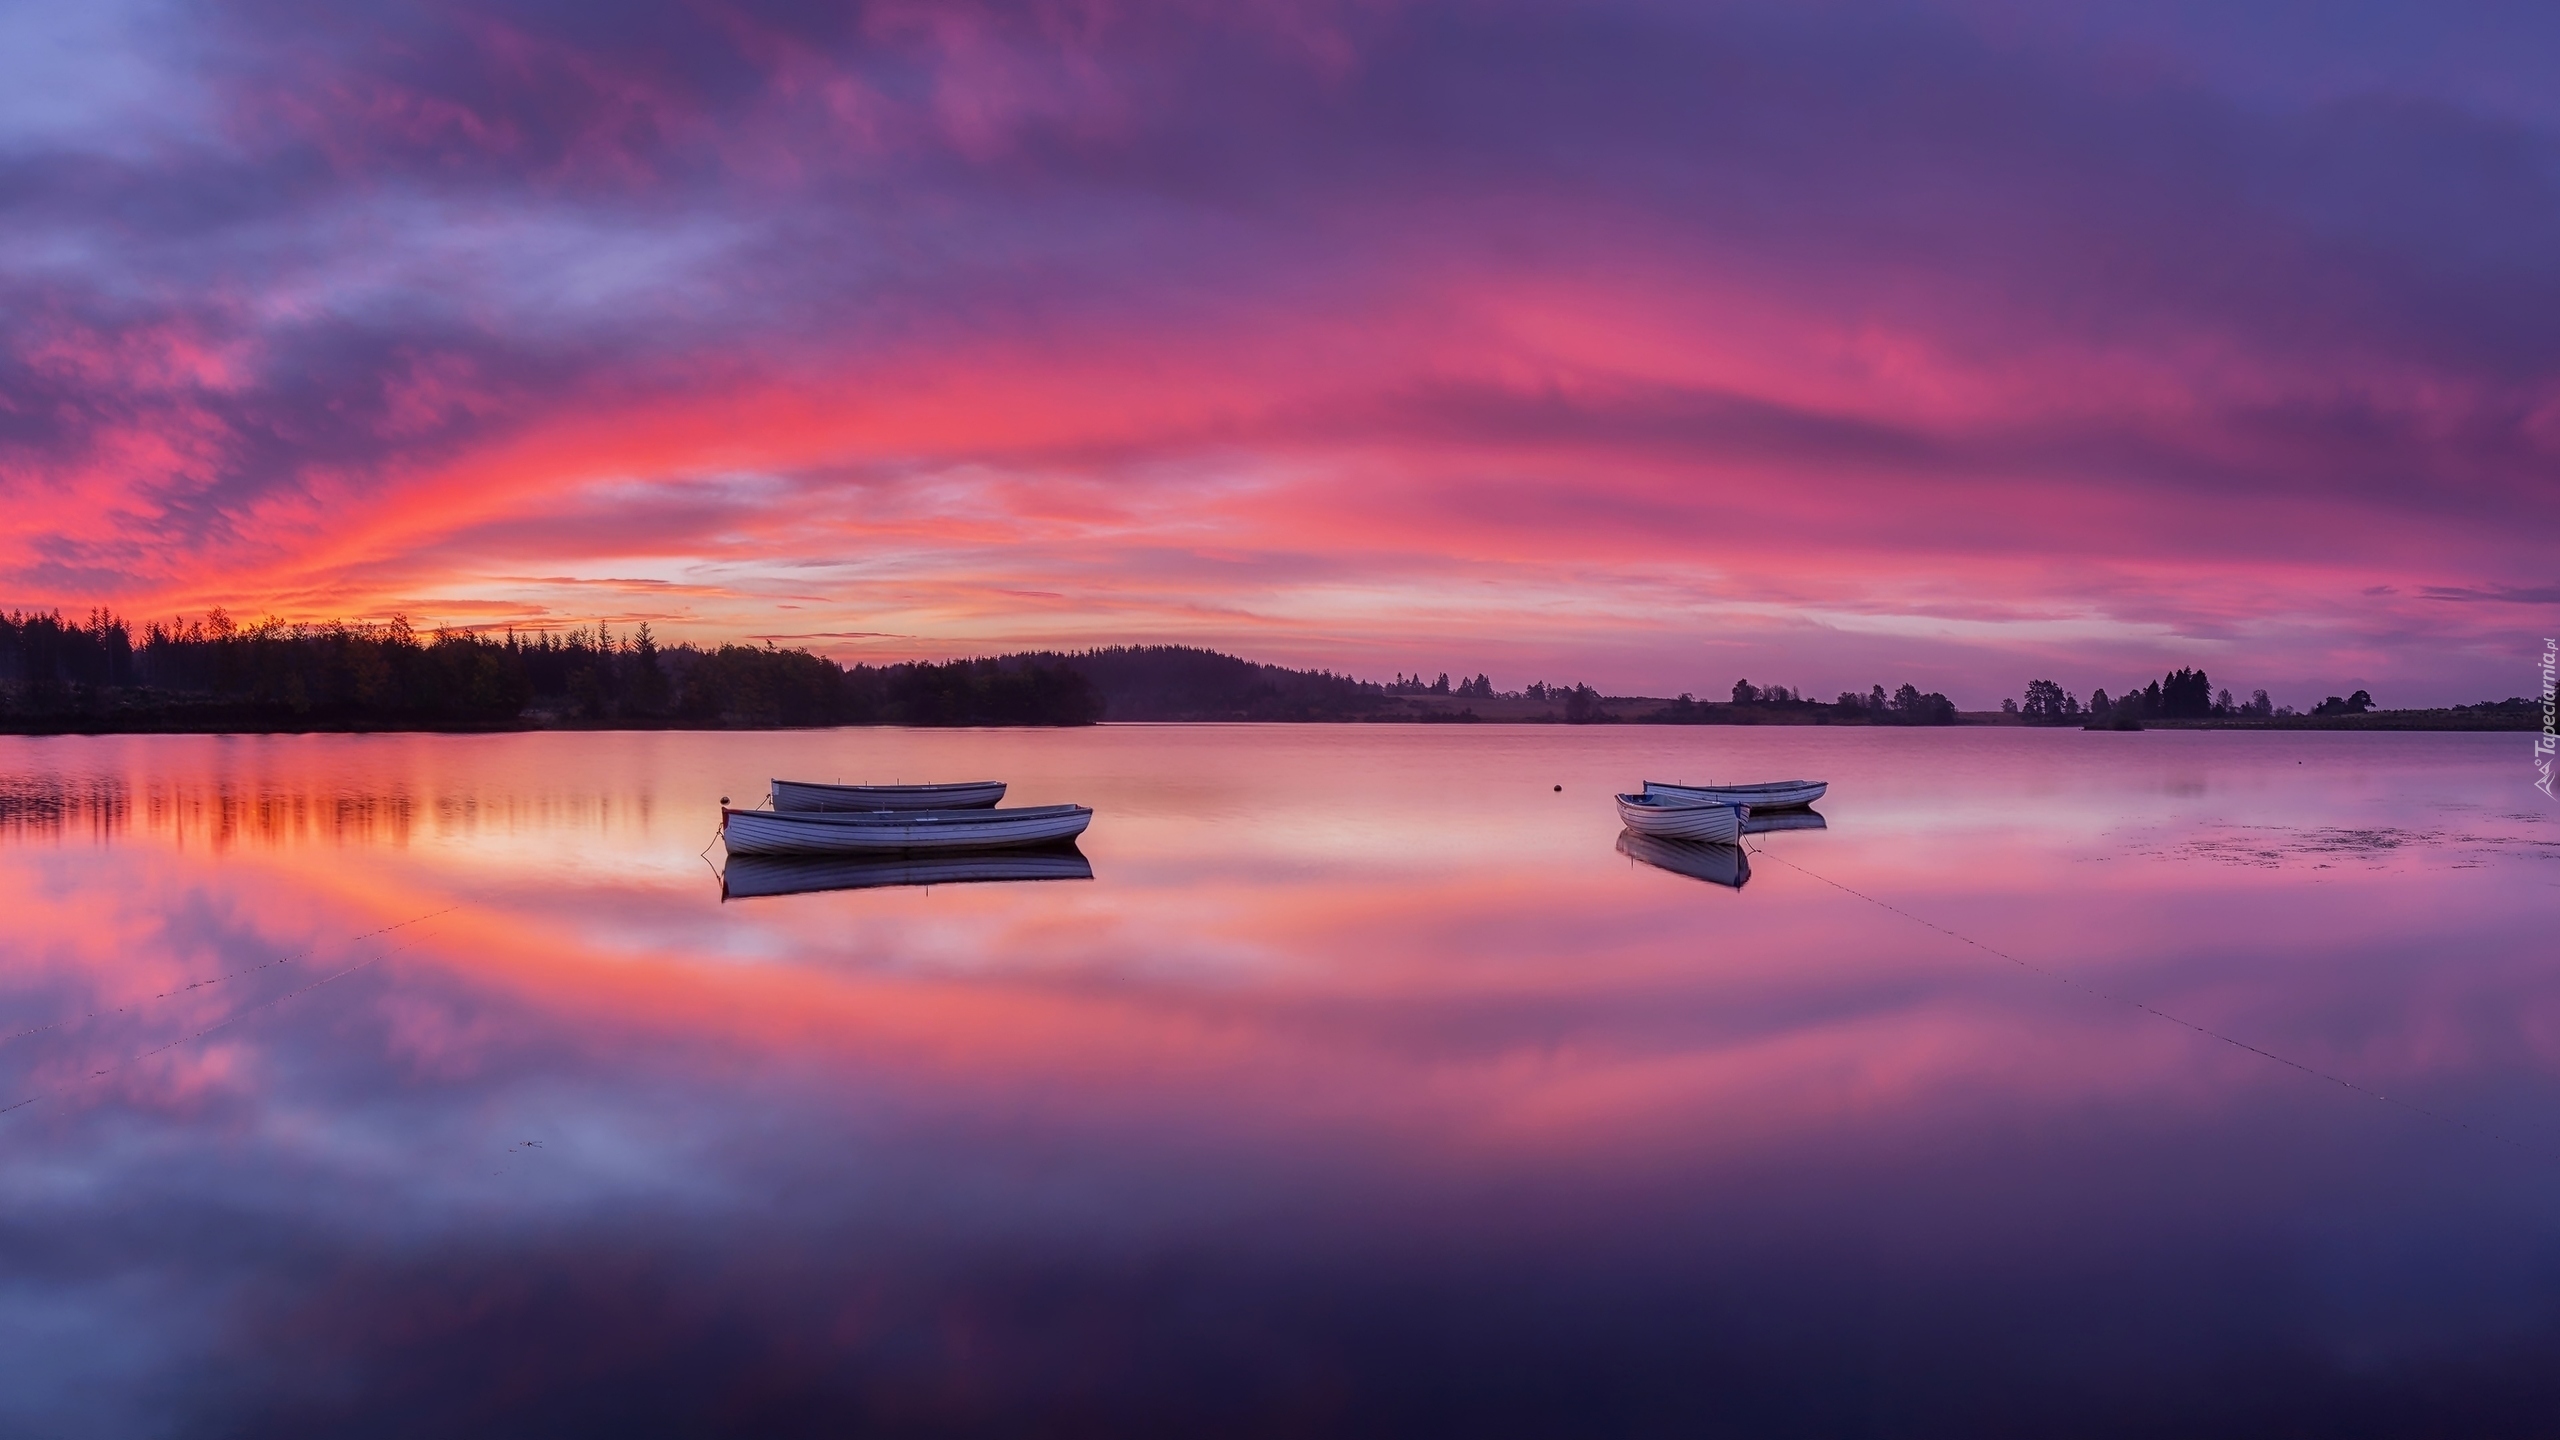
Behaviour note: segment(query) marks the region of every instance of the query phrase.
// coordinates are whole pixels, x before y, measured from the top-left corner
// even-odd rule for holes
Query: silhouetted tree
[[[1941,693],[1919,691],[1916,685],[1905,682],[1888,699],[1879,685],[1871,690],[1869,718],[1886,723],[1909,725],[1932,725],[1953,724],[1958,716],[1952,701]]]
[[[656,716],[664,713],[669,703],[669,687],[650,625],[644,621],[638,628],[631,650],[631,682],[628,688],[631,706],[642,716]]]
[[[2152,712],[2164,718],[2185,719],[2208,718],[2212,713],[2212,687],[2204,671],[2182,668],[2168,674],[2154,687],[2146,687],[2146,699]]]

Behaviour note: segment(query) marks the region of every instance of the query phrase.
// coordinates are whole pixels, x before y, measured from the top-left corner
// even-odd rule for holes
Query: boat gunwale
[[[839,813],[873,811],[925,811],[994,808],[1002,803],[1008,788],[1006,781],[994,780],[906,785],[861,785],[776,778],[769,780],[767,805],[776,813]]]
[[[759,819],[828,826],[899,825],[940,822],[956,824],[1016,821],[1081,812],[1091,814],[1090,807],[1073,804],[1055,804],[1042,806],[971,808],[939,810],[814,811],[782,811],[722,806],[723,822],[731,815],[755,816]]]
[[[1827,794],[1828,781],[1796,780],[1725,785],[1692,785],[1646,780],[1640,793],[1650,796],[1661,795],[1693,803],[1739,803],[1769,810],[1806,808]]]
[[[810,789],[838,792],[897,794],[918,794],[938,791],[971,790],[1003,786],[1006,782],[995,780],[884,785],[792,780],[775,777],[769,780],[769,785],[787,785]]]
[[[1690,809],[1722,807],[1747,813],[1752,808],[1747,804],[1729,801],[1702,799],[1694,802],[1675,804],[1662,802],[1661,798],[1652,794],[1640,793],[1619,793],[1614,797],[1619,801],[1664,813],[1670,813]]]
[[[1750,806],[1727,802],[1703,800],[1672,804],[1647,795],[1622,793],[1614,796],[1622,826],[1640,835],[1721,844],[1735,844],[1750,813]]]

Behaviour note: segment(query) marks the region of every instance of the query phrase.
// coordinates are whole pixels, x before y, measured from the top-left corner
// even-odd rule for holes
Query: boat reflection
[[[1062,880],[1088,880],[1094,877],[1089,860],[1072,845],[1052,849],[892,856],[794,856],[732,855],[721,873],[723,900],[845,890],[987,882]]]
[[[1765,814],[1754,814],[1746,817],[1741,826],[1742,833],[1746,835],[1783,831],[1822,830],[1827,829],[1827,823],[1822,814],[1806,809]]]
[[[1631,831],[1621,831],[1615,848],[1630,858],[1655,867],[1737,890],[1747,882],[1750,872],[1747,854],[1738,846],[1644,836]]]

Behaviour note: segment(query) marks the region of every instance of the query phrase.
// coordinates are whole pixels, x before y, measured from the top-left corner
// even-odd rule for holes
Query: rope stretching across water
[[[1855,898],[2024,969],[2080,991],[2157,1018],[2376,1101],[2547,1160],[2560,1160],[2560,1152],[2515,1138],[2465,1120],[2393,1097],[2334,1073],[2294,1059],[2159,1008],[2141,1000],[2093,986],[2064,971],[2016,956],[1815,872],[1757,845],[1749,853],[1774,861]]]

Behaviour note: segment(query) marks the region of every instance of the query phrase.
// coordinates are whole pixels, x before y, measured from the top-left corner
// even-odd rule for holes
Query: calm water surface
[[[0,1219],[0,1434],[1357,1433],[1662,1434],[2548,1433],[2560,1414],[2560,838],[2517,737],[1338,727],[762,734],[0,739]],[[1010,779],[1013,803],[1090,803],[1090,878],[722,899],[715,807],[771,777]],[[1739,890],[1621,855],[1608,794],[1640,779],[1828,777],[1827,828],[1761,834]],[[2309,1068],[2254,1053],[2107,997],[2137,1001]]]

